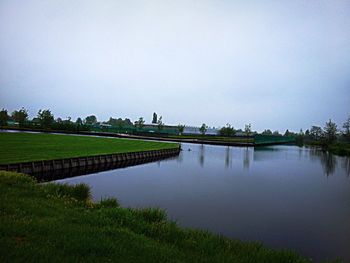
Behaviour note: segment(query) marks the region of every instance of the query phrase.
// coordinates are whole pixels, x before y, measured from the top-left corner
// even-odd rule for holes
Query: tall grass
[[[47,183],[49,184],[42,185],[44,191],[49,195],[53,197],[60,198],[67,197],[75,199],[78,201],[86,202],[91,200],[91,191],[89,186],[83,183],[74,185],[63,184],[53,183]]]

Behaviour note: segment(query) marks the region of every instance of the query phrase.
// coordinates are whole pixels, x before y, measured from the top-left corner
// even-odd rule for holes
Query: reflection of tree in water
[[[180,162],[180,164],[183,160],[183,154],[184,148],[182,144],[180,142],[180,151],[179,155],[176,156],[177,163],[178,162]]]
[[[347,176],[349,177],[350,175],[350,157],[344,157],[343,160],[343,164],[344,172],[345,170]]]
[[[225,162],[225,168],[228,168],[230,165],[231,158],[230,157],[230,148],[228,145],[226,149]]]
[[[323,170],[326,176],[333,175],[335,171],[335,168],[337,164],[336,157],[335,159],[334,155],[326,151],[321,150],[316,148],[311,148],[310,151],[310,158],[313,160],[317,159],[320,160],[323,168]]]
[[[250,164],[250,154],[249,154],[250,152],[248,147],[247,146],[244,150],[244,154],[243,163],[244,168],[249,170]]]
[[[298,155],[300,161],[302,157],[302,147],[299,146],[298,149]]]
[[[177,162],[180,162],[180,164],[183,160],[183,153],[184,149],[181,149],[180,153],[176,158]]]
[[[200,149],[199,162],[202,168],[204,165],[204,157],[205,151],[204,146],[205,145],[201,144]]]

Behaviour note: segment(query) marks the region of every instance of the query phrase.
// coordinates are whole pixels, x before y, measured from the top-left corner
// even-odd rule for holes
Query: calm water
[[[305,256],[312,258],[316,261],[340,257],[346,262],[350,262],[350,159],[331,155],[317,150],[292,146],[275,146],[260,148],[244,148],[187,144],[182,144],[183,150],[178,157],[162,161],[62,180],[59,182],[76,183],[84,182],[91,186],[94,199],[99,200],[104,197],[116,197],[124,207],[158,207],[166,209],[170,218],[177,221],[181,226],[205,229],[233,238],[244,240],[258,240],[271,247],[292,249]]]

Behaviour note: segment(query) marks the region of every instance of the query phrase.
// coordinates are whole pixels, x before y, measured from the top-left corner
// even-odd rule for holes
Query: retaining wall
[[[88,170],[97,170],[90,167],[100,168],[104,168],[105,171],[107,167],[116,168],[129,165],[127,164],[147,162],[149,160],[158,160],[178,155],[180,151],[180,148],[173,148],[171,149],[155,150],[138,152],[122,153],[93,156],[80,157],[60,159],[28,162],[0,165],[0,170],[13,171],[32,175],[41,174],[49,174],[52,172],[67,170],[71,171],[74,170],[82,171],[84,167]]]

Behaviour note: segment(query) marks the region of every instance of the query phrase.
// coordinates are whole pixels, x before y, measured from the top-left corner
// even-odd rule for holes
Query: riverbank
[[[79,135],[83,135],[105,137],[109,137],[129,139],[145,140],[150,141],[170,142],[179,143],[183,142],[187,143],[204,144],[212,145],[231,146],[254,146],[254,138],[251,136],[247,137],[243,136],[233,137],[213,136],[205,135],[173,135],[161,136],[157,134],[150,133],[146,135],[141,133],[137,135],[133,134],[126,134],[107,132],[96,132],[82,131],[78,132],[68,131],[59,131],[53,130],[33,129],[23,128],[15,127],[17,128],[9,127],[4,127],[1,129],[8,130],[30,132],[55,133],[64,134]]]
[[[257,242],[244,242],[233,240],[197,230],[182,229],[173,222],[167,221],[165,211],[154,209],[132,209],[119,207],[117,201],[113,199],[104,200],[99,203],[91,203],[89,189],[86,185],[71,186],[55,184],[38,185],[30,176],[0,171],[0,188],[1,206],[0,223],[0,261],[5,262],[10,261],[43,262],[51,261],[56,262],[73,262],[87,261],[92,262],[107,261],[130,262],[312,262],[289,251],[279,251],[270,249]]]
[[[169,136],[163,137],[135,135],[123,134],[119,134],[119,137],[124,138],[129,138],[145,140],[157,141],[178,142],[199,144],[216,145],[221,146],[225,146],[254,147],[254,141],[252,137],[246,138],[242,137],[234,138],[215,136],[203,136],[199,135],[195,136],[189,135]]]
[[[62,159],[112,154],[127,153],[172,149],[178,148],[179,144],[175,143],[157,142],[137,140],[132,140],[117,138],[108,138],[71,135],[63,135],[43,133],[12,133],[0,132],[0,164],[10,164],[28,162]]]
[[[189,134],[177,135],[172,135],[139,131],[137,134],[118,133],[110,132],[101,132],[81,131],[77,132],[71,131],[61,131],[52,130],[34,129],[15,127],[2,127],[3,130],[23,131],[30,132],[55,133],[63,134],[96,136],[105,137],[111,137],[132,139],[152,141],[176,142],[180,143],[182,142],[187,143],[202,144],[224,146],[253,147],[286,144],[295,144],[295,138],[291,137],[268,135],[233,136],[228,137],[224,136],[216,135]]]
[[[317,141],[310,141],[312,142],[307,142],[306,145],[319,147],[333,154],[341,156],[350,156],[350,143],[342,142],[333,143],[329,144],[325,144],[321,142]]]

